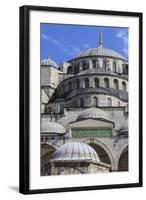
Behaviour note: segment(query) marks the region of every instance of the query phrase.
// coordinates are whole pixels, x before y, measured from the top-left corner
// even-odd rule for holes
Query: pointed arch
[[[116,164],[113,156],[111,151],[109,149],[104,143],[97,139],[89,139],[84,142],[86,143],[92,147],[93,148],[94,148],[97,153],[98,154],[101,161],[111,165],[111,169],[112,171],[116,170]]]
[[[112,106],[112,102],[111,98],[107,98],[107,106],[110,107]]]
[[[84,81],[85,88],[89,88],[89,79],[87,78],[85,78]]]
[[[118,171],[128,171],[128,145],[125,147],[124,145],[124,150],[122,147],[122,152],[120,154],[118,162]]]
[[[95,88],[99,88],[99,78],[94,78],[94,84]]]
[[[126,86],[126,82],[124,81],[122,81],[122,90],[125,91],[127,90]]]
[[[113,72],[116,73],[116,66],[117,68],[116,63],[114,60],[113,65]]]
[[[98,99],[95,95],[94,97],[93,95],[92,104],[94,107],[98,107]]]

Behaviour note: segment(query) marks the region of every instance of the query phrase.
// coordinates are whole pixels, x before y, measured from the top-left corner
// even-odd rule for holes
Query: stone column
[[[98,59],[99,64],[99,68],[102,68],[103,63],[103,59],[101,58]]]
[[[93,85],[94,79],[93,78],[89,78],[89,87],[93,88],[94,86]]]
[[[111,59],[109,59],[109,68],[111,72],[113,71],[112,64],[113,64],[113,60]]]
[[[118,61],[118,71],[121,75],[123,71],[122,66],[122,62],[120,61]]]
[[[119,90],[122,90],[122,80],[118,79],[119,86]]]
[[[103,81],[104,78],[99,76],[99,87],[104,87],[104,79]]]
[[[109,88],[113,88],[113,79],[112,76],[109,80]]]
[[[93,65],[92,60],[89,60],[89,69],[93,69]]]
[[[81,60],[79,66],[79,71],[83,71],[83,66]]]

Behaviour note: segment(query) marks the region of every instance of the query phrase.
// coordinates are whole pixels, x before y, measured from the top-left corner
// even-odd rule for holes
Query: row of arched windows
[[[109,82],[109,78],[104,78],[103,83],[103,87],[106,88],[110,88]],[[88,88],[89,86],[89,79],[87,78],[86,77],[83,81],[83,88]],[[93,83],[95,88],[99,88],[100,86],[99,82],[99,78],[94,78]],[[113,82],[113,88],[115,89],[119,89],[119,81],[116,79],[114,79]],[[126,82],[124,81],[122,81],[122,90],[126,91],[127,90],[126,86]],[[76,89],[79,89],[80,87],[80,80],[78,79],[76,79]],[[71,84],[70,82],[69,85]]]
[[[110,88],[110,79],[106,77],[103,79],[103,83],[104,84],[100,85],[100,81],[99,78],[95,78],[93,79],[93,83],[92,83],[94,88],[104,87],[105,88]],[[81,80],[80,79],[76,79],[75,82],[75,83],[74,83],[70,81],[68,83],[68,89],[69,91],[74,88],[74,89],[78,89],[81,88],[80,81],[81,83]],[[90,87],[89,82],[89,78],[86,78],[82,80],[82,84],[82,88],[88,88]],[[118,91],[119,87],[119,83],[118,79],[114,79],[112,84],[114,89],[117,89]],[[125,81],[122,81],[121,85],[122,84],[121,88],[123,91],[127,91],[127,86]],[[65,87],[63,83],[61,90],[62,88],[62,93],[64,93],[65,89]],[[75,87],[72,86],[73,83],[73,85],[75,84]]]
[[[93,97],[92,98],[92,106],[94,107],[98,107],[99,106],[99,102],[97,97],[95,96]],[[113,106],[112,105],[112,99],[111,98],[107,98],[106,106],[109,107]],[[79,107],[84,107],[85,105],[84,104],[84,100],[85,99],[81,98],[79,100]],[[119,107],[120,105],[120,101],[117,101],[117,105],[115,105]]]
[[[74,68],[73,66],[69,66],[67,72],[68,73],[74,73],[76,74],[83,70],[86,70],[90,68],[90,64],[89,61],[81,61],[79,62],[75,64],[74,63]],[[103,60],[102,62],[102,66],[100,66],[100,62],[97,60],[90,60],[91,64],[92,62],[92,67],[95,68],[100,68],[100,67],[106,70],[110,70],[109,63],[109,61],[107,60]],[[113,60],[112,66],[112,70],[114,73],[118,72],[118,64],[114,61]],[[126,69],[125,71],[126,64],[122,64],[122,73],[128,73]]]

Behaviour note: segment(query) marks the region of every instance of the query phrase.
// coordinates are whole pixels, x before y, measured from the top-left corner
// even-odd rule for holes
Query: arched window
[[[96,68],[96,60],[92,60],[93,68]]]
[[[103,69],[107,70],[106,69],[106,61],[103,61]]]
[[[79,67],[80,63],[79,62],[75,64],[74,69],[75,69],[75,73],[76,75],[79,71]]]
[[[109,88],[109,79],[108,78],[104,78],[104,86],[105,88]]]
[[[126,64],[125,67],[125,74],[128,74],[128,64]]]
[[[85,88],[88,88],[89,86],[89,79],[87,78],[85,78]]]
[[[86,62],[84,61],[82,61],[82,64],[83,70],[86,70]]]
[[[122,72],[124,75],[125,71],[125,64],[122,64]]]
[[[113,72],[116,73],[116,62],[113,62]]]
[[[76,79],[76,89],[79,89],[80,87],[80,83],[79,79]]]
[[[107,60],[106,67],[107,70],[110,70],[109,65],[109,60]]]
[[[95,95],[95,97],[93,97],[93,101],[92,105],[95,107],[99,106],[98,105],[98,99]]]
[[[96,62],[96,68],[99,68],[99,64],[97,59]]]
[[[107,98],[107,106],[110,107],[112,106],[112,102],[111,98]]]
[[[118,80],[116,79],[114,79],[113,83],[114,89],[119,89],[119,87]]]
[[[123,80],[122,85],[122,90],[126,91],[126,84]]]
[[[86,69],[89,69],[89,62],[87,62],[86,65]]]
[[[79,107],[82,107],[80,108],[84,107],[84,102],[83,98],[80,98],[79,101]]]
[[[72,85],[70,81],[68,84],[69,91],[70,90],[72,89]]]
[[[72,73],[72,66],[69,66],[67,72],[68,74]]]
[[[99,88],[99,79],[97,78],[94,79],[94,84],[95,88]]]

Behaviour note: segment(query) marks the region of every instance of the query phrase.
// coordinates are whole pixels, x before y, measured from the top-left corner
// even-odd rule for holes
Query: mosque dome
[[[41,125],[41,133],[48,133],[53,134],[51,133],[61,134],[65,134],[66,132],[66,130],[63,125],[60,124],[56,122],[52,122],[51,120],[51,122],[46,118],[42,118]]]
[[[87,161],[100,162],[100,161],[99,157],[94,149],[90,146],[84,143],[76,142],[70,142],[63,145],[54,152],[52,159],[54,161],[72,161],[70,162],[76,161],[74,162],[83,161]]]
[[[91,119],[89,118],[93,119],[97,119],[102,118],[107,119],[108,117],[108,115],[102,110],[98,108],[94,108],[96,107],[92,108],[89,108],[85,110],[78,115],[77,120],[87,119]]]
[[[60,67],[55,63],[56,62],[52,60],[51,56],[50,55],[47,59],[43,59],[41,62],[41,66],[52,66],[56,68]]]
[[[80,55],[76,57],[78,58],[85,57],[94,56],[109,57],[116,58],[124,60],[126,60],[122,55],[115,51],[114,50],[101,47],[97,47],[99,48],[91,48],[86,50],[79,54]]]
[[[111,49],[105,48],[104,48],[102,44],[103,44],[102,39],[102,32],[100,32],[99,45],[99,47],[97,48],[91,48],[84,51],[79,54],[76,58],[89,57],[93,56],[106,57],[116,58],[119,59],[126,60],[122,55],[115,51]]]

